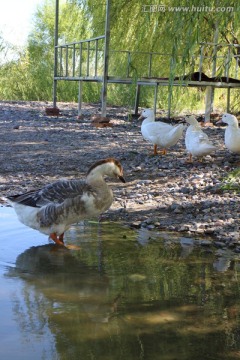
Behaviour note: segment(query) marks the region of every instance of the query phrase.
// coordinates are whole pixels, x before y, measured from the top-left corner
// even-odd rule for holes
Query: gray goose
[[[92,165],[87,173],[86,180],[60,180],[55,182],[35,191],[31,191],[23,194],[10,196],[6,199],[12,205],[20,221],[25,225],[49,236],[57,245],[64,245],[64,232],[73,224],[85,219],[96,217],[108,209],[111,205],[113,201],[113,192],[104,179],[105,176],[114,177],[125,183],[123,176],[123,169],[119,161],[113,158],[109,158],[99,161]]]

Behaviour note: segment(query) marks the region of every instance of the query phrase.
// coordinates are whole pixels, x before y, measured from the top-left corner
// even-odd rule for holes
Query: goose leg
[[[161,150],[160,154],[165,155],[166,155],[167,151],[165,148],[162,150]]]
[[[76,250],[80,250],[80,247],[76,245],[66,245],[66,247],[63,240],[64,236],[64,233],[58,236],[57,235],[56,233],[51,233],[49,236],[56,244],[64,247],[64,249]]]
[[[154,148],[154,156],[158,155],[156,154],[166,155],[167,152],[165,148],[158,153],[157,149],[157,145],[155,143]]]
[[[192,163],[193,162],[192,158],[192,154],[190,152],[189,157],[190,158],[186,161],[189,163]]]
[[[60,236],[59,234],[59,241],[63,243],[64,243],[63,238],[64,238],[64,234],[63,232]]]
[[[59,238],[56,233],[51,233],[49,237],[58,245],[63,245],[64,247],[64,243],[63,240],[64,234],[59,235]]]
[[[157,155],[157,146],[158,145],[154,144],[154,155]]]

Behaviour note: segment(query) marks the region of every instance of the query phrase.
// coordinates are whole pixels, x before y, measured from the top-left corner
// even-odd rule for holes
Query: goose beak
[[[223,124],[223,122],[221,118],[220,120],[216,122],[216,126],[217,125]]]
[[[141,116],[137,119],[140,120],[144,119],[144,116],[143,115],[139,115]]]
[[[124,183],[126,183],[125,178],[124,180],[123,176],[118,176],[119,180]]]

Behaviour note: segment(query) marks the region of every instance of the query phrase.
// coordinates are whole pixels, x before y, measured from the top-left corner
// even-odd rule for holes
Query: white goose
[[[123,170],[120,162],[112,158],[108,158],[97,162],[89,168],[85,181],[81,180],[60,180],[44,187],[36,191],[31,191],[24,194],[7,197],[7,199],[15,210],[19,219],[22,223],[47,235],[56,243],[60,245],[64,244],[63,239],[65,231],[73,224],[81,220],[98,216],[109,208],[113,201],[113,195],[112,191],[105,181],[103,176],[108,176],[117,178],[124,182],[123,174]]]
[[[223,115],[221,120],[217,122],[217,124],[223,122],[227,124],[228,125],[225,131],[225,145],[227,149],[234,153],[240,153],[240,131],[239,124],[237,119],[234,115],[227,113]]]
[[[207,134],[203,132],[200,125],[193,115],[185,118],[186,122],[191,125],[187,128],[187,130],[185,136],[185,142],[186,148],[189,153],[189,161],[192,161],[192,156],[198,157],[202,157],[207,155],[211,153],[216,150],[216,148],[209,139]]]
[[[144,109],[141,113],[139,120],[144,119],[141,126],[141,131],[143,138],[154,145],[154,155],[157,155],[157,147],[163,148],[162,154],[166,154],[166,149],[176,144],[182,135],[184,127],[183,123],[176,126],[173,126],[159,121],[155,123],[155,118],[153,110],[149,109]]]

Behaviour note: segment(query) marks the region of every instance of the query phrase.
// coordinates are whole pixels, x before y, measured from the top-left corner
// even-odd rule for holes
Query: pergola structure
[[[110,40],[110,10],[111,0],[106,0],[106,8],[105,31],[104,35],[93,38],[81,40],[64,44],[58,44],[59,0],[56,0],[55,19],[54,62],[53,106],[56,107],[57,101],[57,81],[77,81],[79,84],[79,95],[78,108],[79,114],[81,114],[82,94],[83,82],[96,82],[102,84],[101,101],[102,105],[101,112],[103,117],[106,116],[107,100],[107,87],[109,83],[122,84],[132,84],[136,85],[135,107],[135,114],[138,113],[140,90],[141,86],[152,86],[155,88],[154,97],[154,109],[156,113],[158,92],[158,88],[162,86],[168,86],[197,87],[206,88],[205,112],[205,121],[209,122],[213,101],[213,93],[215,88],[223,88],[227,90],[227,98],[226,111],[229,112],[230,106],[230,90],[240,88],[240,80],[238,80],[238,75],[240,59],[239,50],[235,56],[232,48],[240,48],[240,46],[235,44],[203,43],[199,44],[199,55],[195,57],[193,72],[187,75],[171,78],[171,67],[169,64],[169,73],[167,77],[163,77],[159,74],[154,73],[153,68],[154,61],[159,61],[159,65],[162,61],[167,61],[171,64],[171,55],[154,52],[134,52],[127,50],[116,51],[109,48]],[[109,73],[109,63],[113,57],[120,53],[125,59],[125,69],[124,74],[117,75]],[[140,55],[145,57],[146,61],[146,71],[137,78],[131,75],[131,63]],[[211,77],[207,76],[203,71],[203,66],[205,60],[212,65],[212,70]],[[224,69],[224,75],[220,77],[215,76],[218,61],[221,61],[221,65]],[[168,115],[170,118],[171,104],[171,95],[169,92],[168,101]],[[203,55],[206,48],[211,48],[212,56]],[[223,56],[222,49],[226,49]],[[221,55],[217,52],[221,49]]]

